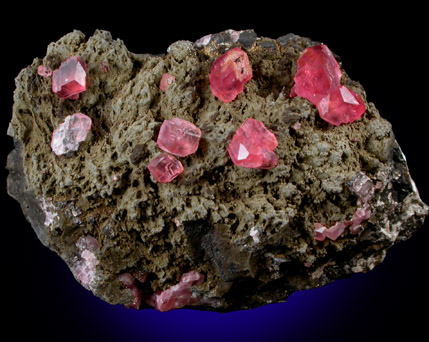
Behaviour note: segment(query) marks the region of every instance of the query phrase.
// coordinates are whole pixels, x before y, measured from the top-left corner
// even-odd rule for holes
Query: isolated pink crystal
[[[252,69],[246,52],[237,47],[234,47],[215,60],[211,67],[209,77],[210,84],[213,95],[217,97],[223,102],[228,103],[235,99],[244,89],[244,84],[252,78]]]
[[[175,80],[175,76],[171,75],[167,73],[164,73],[162,77],[160,82],[160,86],[159,86],[161,90],[166,91],[170,84],[171,85]]]
[[[197,151],[201,135],[201,130],[196,126],[190,122],[179,118],[174,118],[170,120],[165,120],[161,126],[157,140],[158,146],[163,150],[177,156],[184,157],[194,153]]]
[[[341,85],[340,84],[342,74],[338,63],[332,53],[326,45],[321,44],[311,47],[305,49],[297,62],[297,70],[294,79],[295,83],[291,92],[291,96],[299,96],[307,99],[315,105],[317,105],[322,98]]]
[[[155,180],[161,183],[166,183],[171,181],[176,178],[179,174],[183,172],[184,168],[180,161],[173,156],[169,154],[165,153],[161,153],[156,157],[149,163],[148,168],[151,174]]]
[[[80,113],[77,113],[66,117],[65,121],[58,126],[54,131],[52,135],[51,146],[52,150],[56,155],[60,155],[65,154],[71,151],[77,151],[80,143],[86,140],[88,132],[90,131],[92,122],[90,118],[84,114]]]
[[[46,78],[52,76],[52,72],[53,72],[51,68],[47,67],[46,67],[43,65],[39,65],[37,69],[37,71],[38,75],[39,75]]]
[[[371,210],[370,209],[366,207],[362,207],[357,209],[350,222],[349,221],[350,228],[349,228],[351,233],[353,234],[357,234],[362,228],[362,223],[370,218],[371,214]]]
[[[145,298],[145,302],[156,309],[163,312],[184,307],[188,305],[198,305],[202,302],[202,297],[192,292],[191,288],[200,285],[204,280],[204,276],[196,271],[195,270],[184,274],[181,277],[179,283],[163,291],[158,291],[149,297]]]
[[[228,152],[234,164],[240,166],[251,168],[269,169],[273,168],[277,165],[278,159],[274,149],[279,145],[275,135],[266,128],[262,122],[249,118],[242,125],[235,133],[228,148]]]
[[[72,56],[65,61],[60,65],[59,69],[53,71],[52,76],[52,91],[57,94],[60,98],[67,99],[78,99],[80,93],[86,91],[87,87],[87,67],[84,61],[78,56]]]
[[[359,95],[351,90],[344,86],[339,86],[318,102],[317,107],[320,117],[326,121],[336,126],[345,123],[351,123],[358,119],[362,116],[366,109],[365,105]]]
[[[118,275],[119,280],[125,288],[126,288],[131,292],[133,296],[133,300],[128,305],[124,305],[128,308],[132,307],[138,310],[141,302],[142,295],[142,291],[137,286],[135,278],[129,273],[123,273]]]

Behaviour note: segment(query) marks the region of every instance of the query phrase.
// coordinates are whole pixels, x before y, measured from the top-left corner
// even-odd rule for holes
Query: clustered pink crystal
[[[223,102],[228,103],[235,99],[244,89],[244,84],[250,80],[253,75],[251,66],[246,52],[237,47],[235,47],[228,51],[218,58],[215,61],[212,65],[210,70],[209,77],[210,84],[213,95],[217,97]]]
[[[279,145],[275,135],[266,128],[263,122],[248,118],[235,133],[228,148],[228,152],[234,164],[248,168],[252,168],[269,169],[273,168],[277,165],[278,159],[274,149]]]
[[[163,291],[159,290],[152,295],[144,299],[147,304],[162,312],[180,308],[189,305],[199,305],[203,299],[202,296],[192,292],[192,288],[201,284],[204,280],[204,275],[198,273],[197,271],[193,270],[181,276],[179,283]]]
[[[294,78],[295,83],[290,94],[291,97],[298,96],[305,98],[317,107],[320,117],[326,121],[336,126],[341,124],[353,122],[361,117],[366,109],[365,105],[359,95],[348,88],[341,85],[341,70],[335,58],[326,45],[322,44],[311,47],[305,49],[297,63],[297,71]]]
[[[201,135],[201,130],[196,126],[190,122],[179,118],[174,118],[170,120],[165,120],[161,126],[157,141],[158,146],[165,151],[180,157],[184,157],[196,152],[198,148]],[[171,181],[184,171],[183,164],[173,156],[163,152],[150,162],[148,167],[151,174],[158,182],[165,183]]]
[[[345,230],[348,226],[351,234],[357,234],[362,228],[362,223],[368,220],[371,215],[371,211],[369,208],[368,201],[372,199],[376,188],[375,187],[372,180],[362,172],[358,172],[354,178],[347,184],[349,189],[358,196],[358,205],[360,206],[355,212],[350,220],[346,220],[343,222],[338,222],[329,228],[320,223],[314,223],[314,239],[318,241],[324,241],[326,237],[335,241]]]
[[[76,242],[76,247],[78,248],[79,254],[78,260],[76,262],[72,267],[73,272],[76,277],[85,288],[90,289],[91,285],[94,280],[96,271],[96,267],[99,262],[95,255],[95,251],[97,250],[99,246],[97,241],[94,237],[90,236],[80,237]]]
[[[57,155],[62,155],[72,151],[77,151],[80,143],[86,140],[88,132],[90,131],[92,122],[90,118],[84,114],[80,113],[76,113],[66,117],[65,121],[58,126],[54,131],[52,135],[51,146],[53,152]]]
[[[52,76],[52,91],[57,94],[60,98],[67,99],[78,99],[80,93],[86,91],[87,87],[87,67],[84,61],[78,56],[72,56],[66,60],[60,65],[59,69],[53,71]]]

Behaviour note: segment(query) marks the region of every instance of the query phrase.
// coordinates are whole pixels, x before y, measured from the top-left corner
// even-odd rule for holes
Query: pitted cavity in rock
[[[337,127],[323,121],[314,103],[300,96],[290,98],[299,58],[306,49],[320,44],[292,34],[275,39],[258,37],[253,30],[228,31],[206,36],[196,42],[180,41],[170,45],[165,55],[139,55],[129,52],[122,41],[113,39],[107,31],[97,31],[88,40],[77,30],[48,46],[46,56],[21,71],[16,80],[15,102],[8,134],[14,138],[17,147],[8,157],[8,192],[19,202],[41,241],[54,250],[64,259],[82,285],[107,302],[140,309],[154,307],[162,311],[182,307],[220,311],[240,310],[283,301],[294,291],[317,287],[358,272],[368,271],[383,260],[387,250],[396,242],[408,238],[422,223],[429,210],[420,199],[390,125],[366,99],[362,86],[342,72],[341,82],[361,97],[367,111],[360,119]],[[163,122],[177,117],[201,129],[201,138],[194,154],[175,158],[183,167],[166,169],[169,182],[160,183],[148,167],[161,153],[157,140]],[[238,128],[248,119],[260,122],[274,135],[278,145],[267,148],[277,156],[275,167],[261,170],[235,166],[227,150]],[[209,74],[216,60],[226,52],[239,49],[247,55],[253,76],[245,81],[244,91],[226,103],[213,94]],[[57,70],[71,56],[84,56],[89,83],[83,95],[61,98],[52,92],[52,81],[39,66]],[[52,133],[68,116],[83,111],[92,121],[90,136],[72,153],[56,157],[50,146]],[[174,80],[164,91],[160,87],[164,74],[174,75]],[[235,152],[243,160],[253,152],[246,148]]]

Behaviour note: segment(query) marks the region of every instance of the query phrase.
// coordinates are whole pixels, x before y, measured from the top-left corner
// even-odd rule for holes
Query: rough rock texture
[[[42,243],[58,253],[69,266],[76,278],[97,296],[110,303],[147,308],[149,302],[136,297],[142,295],[144,299],[179,284],[182,275],[195,270],[205,280],[192,287],[192,309],[227,311],[257,307],[264,304],[284,301],[294,291],[321,286],[334,280],[370,270],[384,259],[387,250],[395,243],[407,239],[422,223],[429,209],[420,199],[390,125],[366,99],[364,90],[343,71],[342,84],[359,94],[366,104],[367,112],[356,122],[335,127],[321,120],[312,104],[301,97],[289,98],[299,53],[316,42],[290,34],[276,39],[260,38],[251,30],[229,31],[204,37],[196,42],[179,41],[169,47],[165,56],[136,55],[128,51],[121,40],[113,40],[109,32],[97,31],[87,41],[81,32],[75,31],[49,45],[44,59],[37,58],[16,77],[13,114],[8,133],[14,138],[15,146],[7,161],[9,194],[19,201],[26,216]],[[177,179],[165,184],[156,183],[146,167],[160,151],[155,142],[162,120],[178,117],[196,124],[203,132],[196,154],[181,159],[185,170]],[[226,150],[234,133],[248,117],[261,121],[278,137],[278,165],[270,170],[248,169],[233,165]],[[208,74],[214,60],[235,45],[246,51],[253,69],[253,77],[245,86],[245,90],[232,103],[223,103],[214,97],[209,87]],[[88,66],[88,88],[77,100],[61,99],[51,91],[51,79],[37,74],[40,65],[54,70],[71,55],[79,55]],[[66,116],[78,112],[86,113],[92,120],[92,131],[76,152],[57,157],[50,148],[51,133]],[[333,227],[339,222],[357,229],[347,229],[334,241],[330,239],[315,240],[315,227]],[[165,91],[159,89],[160,80],[165,72],[176,78]],[[366,191],[355,183],[365,183]]]

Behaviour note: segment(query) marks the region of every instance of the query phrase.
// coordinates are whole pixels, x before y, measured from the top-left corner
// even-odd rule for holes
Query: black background
[[[79,29],[89,37],[97,29],[110,30],[114,38],[122,39],[130,51],[138,53],[164,53],[170,44],[181,39],[194,41],[202,36],[231,28],[236,30],[252,28],[260,35],[275,38],[291,32],[324,43],[343,60],[343,66],[351,78],[360,82],[366,90],[368,100],[375,103],[382,116],[391,122],[397,139],[407,158],[410,170],[424,201],[429,204],[429,189],[427,177],[428,135],[428,59],[424,12],[422,8],[411,6],[396,7],[392,5],[377,11],[371,6],[360,3],[344,8],[325,3],[324,10],[311,8],[310,4],[279,7],[268,2],[256,4],[241,3],[233,9],[231,4],[205,2],[192,7],[182,3],[177,10],[164,4],[158,8],[144,6],[136,7],[123,3],[101,3],[91,12],[84,3],[74,3],[60,8],[62,4],[50,5],[41,3],[31,8],[22,3],[22,8],[2,10],[1,95],[2,144],[0,164],[5,165],[8,152],[13,148],[12,138],[6,136],[7,125],[11,117],[13,99],[14,79],[21,69],[30,64],[34,57],[44,57],[48,44],[74,29]],[[100,328],[96,335],[88,332],[90,325],[79,322],[79,315],[93,299],[74,279],[64,263],[38,241],[30,226],[25,220],[17,202],[6,195],[5,186],[7,171],[1,168],[2,254],[1,274],[3,305],[3,334],[9,331],[16,337],[28,332],[34,338],[61,341],[72,340],[83,341],[85,336],[92,336],[93,341],[110,340]],[[415,341],[420,334],[426,339],[429,318],[427,277],[428,263],[427,249],[429,222],[409,240],[392,248],[383,264],[371,271],[366,289],[368,298],[347,309],[354,314],[352,323],[332,307],[332,326],[326,326],[326,330],[332,330],[330,341],[383,340],[400,337]],[[310,321],[305,340],[326,340],[317,331],[311,332],[312,325]],[[284,332],[277,340],[295,341]]]

